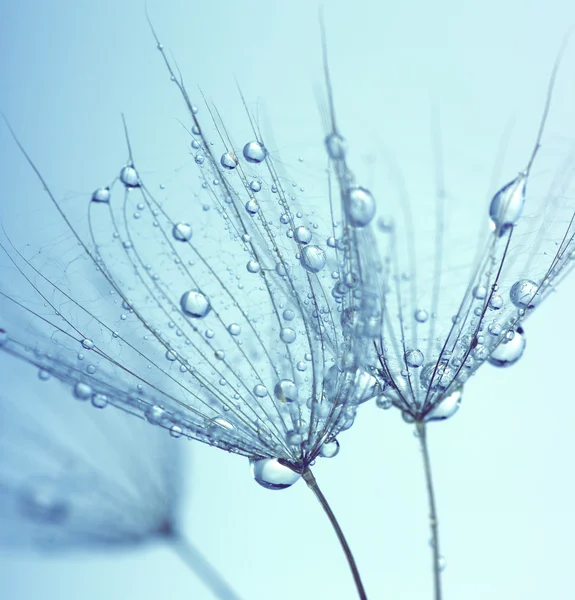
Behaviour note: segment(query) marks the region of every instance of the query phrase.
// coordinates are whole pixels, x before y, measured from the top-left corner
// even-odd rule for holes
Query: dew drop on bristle
[[[307,244],[311,241],[312,237],[312,233],[307,227],[303,226],[298,226],[294,231],[294,239],[298,242],[302,244]]]
[[[126,188],[135,188],[139,187],[140,183],[138,174],[135,168],[130,165],[126,165],[128,166],[123,167],[121,171],[119,176],[120,180]]]
[[[275,490],[286,489],[298,481],[300,475],[288,467],[282,464],[275,458],[265,458],[263,459],[250,459],[250,466],[253,478],[259,484],[266,489]]]
[[[517,177],[499,190],[492,199],[490,204],[489,213],[493,230],[501,237],[507,230],[516,225],[521,216],[525,202],[525,194],[527,179],[526,173],[520,173]]]
[[[258,180],[252,180],[249,185],[250,190],[255,193],[259,192],[262,188],[262,183]]]
[[[526,339],[524,331],[521,327],[519,327],[512,338],[506,342],[501,342],[493,351],[488,358],[488,362],[493,365],[499,367],[507,367],[513,365],[520,359],[524,352],[526,345]]]
[[[357,227],[364,227],[370,223],[374,216],[375,212],[375,201],[370,191],[362,187],[353,187],[348,190],[345,201],[345,211],[351,225]]]
[[[459,409],[462,399],[462,391],[460,389],[455,391],[440,401],[438,405],[436,406],[425,416],[424,421],[438,421],[445,420],[453,416]]]
[[[541,299],[538,291],[539,286],[534,282],[527,279],[517,281],[511,288],[510,293],[510,298],[512,302],[517,308],[524,309],[530,309],[538,305]]]
[[[423,323],[427,321],[429,317],[429,315],[427,311],[423,309],[419,309],[415,311],[414,316],[415,320],[420,323]]]
[[[306,270],[312,273],[317,273],[322,270],[326,263],[326,256],[324,251],[317,246],[311,245],[309,246],[305,246],[301,251],[300,263]]]
[[[251,141],[244,146],[243,151],[243,155],[247,162],[256,164],[261,162],[265,159],[267,152],[264,146],[260,143],[256,141]]]
[[[202,292],[195,290],[191,290],[182,295],[180,302],[180,305],[184,314],[193,318],[203,318],[210,312],[211,308],[209,300]]]
[[[503,298],[499,295],[493,295],[490,300],[489,303],[489,307],[493,310],[499,310],[503,307],[504,303]]]
[[[347,150],[347,145],[345,139],[340,135],[336,133],[332,133],[325,137],[325,144],[327,152],[329,156],[332,160],[341,160],[345,158]]]
[[[287,379],[281,379],[274,387],[274,394],[275,398],[281,402],[285,402],[289,403],[297,401],[298,395],[298,390],[296,385],[294,381]]]
[[[296,333],[294,329],[287,327],[281,329],[280,333],[280,337],[283,342],[287,344],[290,344],[295,341],[296,337]]]
[[[424,356],[422,352],[418,349],[411,349],[406,352],[406,361],[407,365],[414,368],[418,368],[423,364],[424,360]]]
[[[85,401],[91,398],[92,394],[92,389],[90,385],[82,382],[77,382],[74,388],[74,395],[77,399],[81,401]]]
[[[172,231],[172,235],[175,240],[183,242],[186,242],[190,240],[192,236],[192,229],[190,224],[181,222],[180,223],[176,223],[173,227]]]
[[[234,153],[226,152],[221,156],[220,161],[221,166],[228,170],[232,170],[236,168],[238,164],[238,160]]]
[[[339,452],[340,448],[339,442],[335,439],[325,443],[321,446],[320,451],[320,456],[327,458],[332,458],[336,456]]]
[[[103,187],[95,190],[92,195],[91,200],[92,202],[103,203],[107,203],[110,201],[111,195],[110,189],[107,187]]]

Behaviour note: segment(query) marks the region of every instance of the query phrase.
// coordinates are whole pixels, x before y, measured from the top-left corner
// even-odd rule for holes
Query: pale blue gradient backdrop
[[[506,159],[509,176],[523,165],[537,126],[549,72],[564,32],[575,23],[575,7],[571,1],[408,1],[392,3],[360,0],[324,3],[338,113],[357,172],[378,149],[392,150],[397,159],[428,157],[431,106],[441,108],[447,180],[460,187],[458,163],[478,164],[474,184],[488,188],[500,137],[512,115],[516,124]],[[453,420],[429,429],[438,490],[446,600],[575,598],[575,530],[573,349],[575,276],[530,321],[527,353],[517,366],[501,372],[486,365],[466,388],[462,409]],[[6,0],[0,5],[0,106],[57,195],[87,194],[115,174],[126,158],[119,114],[126,113],[138,161],[168,174],[187,160],[175,118],[184,117],[182,102],[163,67],[145,20],[144,2],[137,0],[87,2]],[[198,86],[219,105],[228,124],[244,118],[235,86],[236,77],[251,107],[259,99],[285,162],[291,163],[322,135],[316,90],[322,89],[317,5],[306,0],[181,2],[149,2],[149,11],[164,45],[172,51],[193,94]],[[246,599],[354,598],[351,578],[325,517],[303,482],[284,492],[268,492],[251,481],[247,461],[194,443],[185,520],[189,534]],[[432,597],[426,499],[417,441],[397,413],[364,407],[353,429],[341,436],[342,451],[334,461],[319,461],[315,472],[347,533],[372,598],[416,599]],[[211,597],[167,549],[151,549],[134,553],[92,554],[46,559],[3,552],[0,557],[0,597],[7,600],[207,598]],[[25,214],[29,202],[42,211],[41,189],[4,129],[0,127],[0,202],[3,215]],[[574,52],[564,64],[564,84],[554,117],[572,132],[575,119]],[[22,220],[10,228],[33,241],[37,234]],[[11,387],[6,373],[1,378],[5,393]]]

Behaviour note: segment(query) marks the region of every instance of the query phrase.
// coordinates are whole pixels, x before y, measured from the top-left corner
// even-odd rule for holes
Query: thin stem
[[[239,596],[234,591],[215,568],[189,540],[176,532],[174,532],[166,539],[170,546],[186,565],[199,577],[206,587],[210,589],[214,596],[221,600],[240,600]]]
[[[326,498],[320,489],[314,476],[308,466],[303,472],[302,476],[305,482],[315,495],[327,515],[338,538],[347,560],[350,569],[352,573],[360,600],[367,600],[367,596],[354,558],[351,551],[344,534]]]
[[[435,600],[441,600],[442,596],[441,583],[441,558],[439,546],[438,523],[435,498],[432,476],[430,458],[427,443],[426,430],[426,426],[424,422],[417,422],[416,425],[423,457],[429,505],[429,522],[432,536],[431,541],[433,548],[433,564]]]

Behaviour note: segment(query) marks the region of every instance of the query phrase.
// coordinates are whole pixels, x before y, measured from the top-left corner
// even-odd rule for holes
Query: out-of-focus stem
[[[367,600],[367,596],[353,555],[342,530],[327,500],[319,487],[315,478],[308,466],[302,473],[302,477],[317,498],[330,521],[344,552],[350,569],[352,573],[360,600]]]
[[[435,600],[441,600],[442,596],[441,583],[441,558],[439,546],[438,523],[434,489],[432,477],[430,458],[428,449],[426,433],[426,426],[424,422],[417,422],[416,425],[423,457],[426,482],[429,506],[429,521],[431,532],[431,538],[433,555],[434,593]]]
[[[221,600],[240,600],[239,596],[235,592],[224,579],[223,577],[190,541],[176,532],[174,532],[166,538],[170,546],[181,559],[201,580],[212,592],[214,596]]]

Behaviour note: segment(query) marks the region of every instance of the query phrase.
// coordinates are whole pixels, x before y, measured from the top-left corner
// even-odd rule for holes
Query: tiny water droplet
[[[287,327],[281,329],[280,333],[280,337],[283,342],[287,344],[290,344],[295,341],[296,337],[296,333],[294,329]]]
[[[140,186],[139,177],[137,172],[135,168],[130,165],[126,165],[121,171],[119,176],[120,180],[126,188],[136,188]]]
[[[256,180],[252,180],[249,185],[250,190],[255,193],[261,191],[262,185],[260,181]]]
[[[105,203],[109,203],[111,196],[110,189],[107,187],[103,187],[95,190],[93,193],[91,198],[92,202]]]
[[[255,260],[251,260],[246,264],[246,268],[248,272],[253,273],[257,273],[260,271],[261,267],[260,268],[260,263]]]
[[[493,229],[497,235],[501,237],[506,231],[516,225],[521,216],[525,201],[525,194],[527,179],[526,173],[520,173],[516,178],[504,186],[495,194],[490,203],[489,213]]]
[[[427,321],[429,317],[429,315],[427,311],[423,309],[419,309],[415,311],[414,316],[415,320],[420,323],[423,323]]]
[[[228,331],[231,335],[236,336],[240,335],[241,331],[241,327],[237,324],[233,323],[228,326]]]
[[[175,240],[183,242],[187,242],[191,239],[192,235],[192,229],[190,224],[181,222],[174,225],[172,230],[172,234]]]
[[[85,401],[91,398],[92,394],[92,390],[91,386],[87,384],[82,382],[77,382],[74,388],[74,395],[78,400]]]

